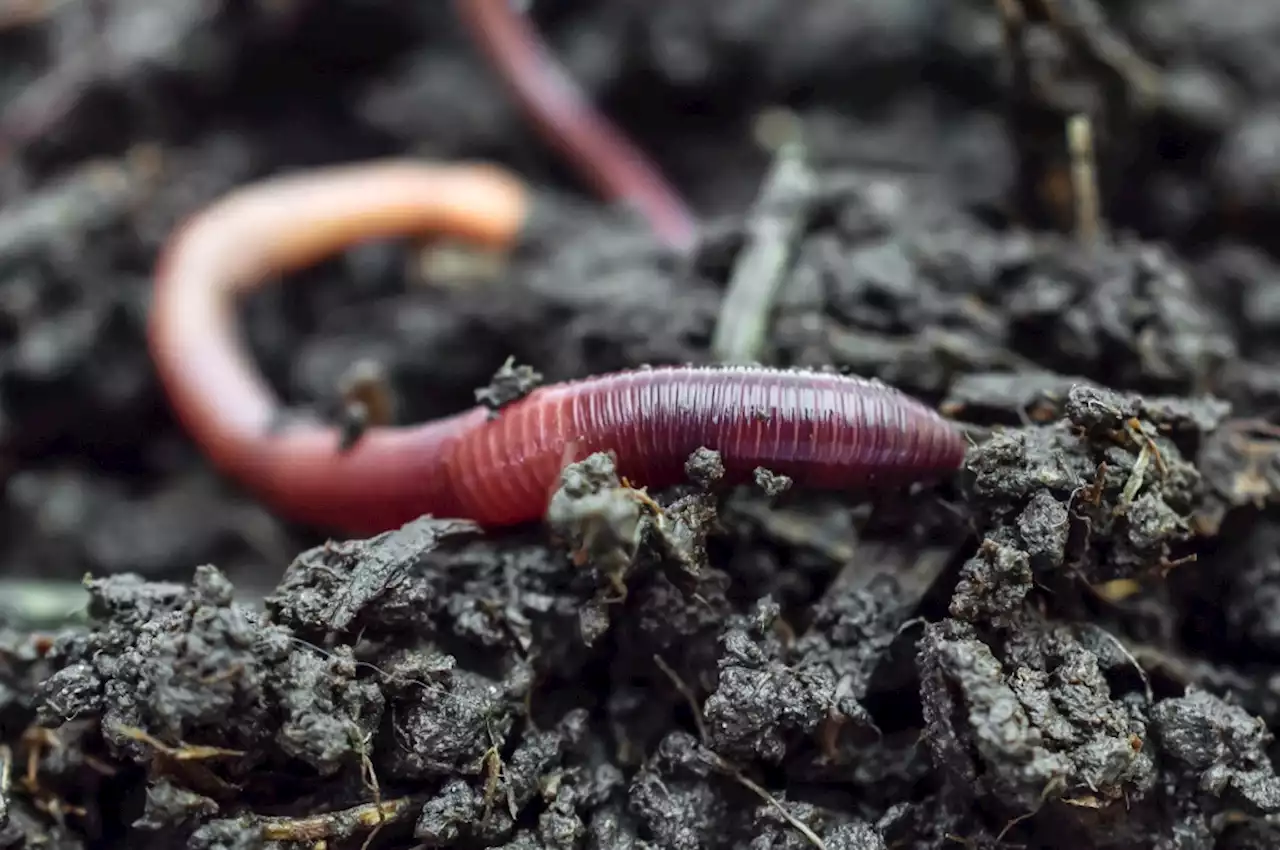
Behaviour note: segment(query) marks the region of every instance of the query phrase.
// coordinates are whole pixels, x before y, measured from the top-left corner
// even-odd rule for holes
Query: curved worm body
[[[473,416],[452,423],[453,435],[439,444],[437,479],[443,486],[431,495],[447,512],[496,526],[541,518],[566,459],[578,460],[598,450],[615,452],[619,474],[643,486],[664,487],[686,481],[685,462],[699,447],[719,451],[730,483],[747,482],[759,466],[792,477],[797,485],[828,489],[860,490],[872,485],[895,485],[944,474],[960,466],[965,449],[960,433],[931,409],[881,383],[844,376],[743,367],[664,367],[603,376],[543,388],[500,412],[500,418],[490,421]]]
[[[310,422],[280,425],[281,406],[240,344],[234,310],[236,298],[273,278],[363,240],[444,231],[497,249],[514,243],[527,215],[527,194],[518,180],[497,168],[388,161],[327,169],[271,180],[236,191],[193,218],[173,239],[159,265],[149,327],[151,354],[178,418],[215,464],[284,515],[310,525],[357,534],[381,533],[427,513],[498,526],[538,519],[546,509],[564,463],[604,449],[617,453],[619,472],[639,485],[658,487],[680,482],[688,455],[702,446],[719,451],[731,480],[746,480],[758,465],[792,477],[800,486],[850,489],[931,477],[956,469],[965,452],[961,435],[931,409],[883,385],[857,378],[741,367],[674,367],[630,372],[545,387],[502,409],[495,420],[483,406],[417,427],[372,427],[346,452],[339,428]]]

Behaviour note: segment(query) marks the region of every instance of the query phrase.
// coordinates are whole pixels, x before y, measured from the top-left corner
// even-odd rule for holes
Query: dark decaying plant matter
[[[1270,0],[1043,0],[538,3],[0,2],[0,456],[5,484],[0,542],[0,850],[475,848],[518,850],[950,850],[1261,850],[1279,844],[1280,494],[1280,229],[1280,6]],[[145,340],[158,260],[183,223],[235,189],[271,176],[389,158],[492,163],[517,176],[528,204],[517,241],[492,254],[426,234],[352,246],[242,300],[235,317],[265,382],[292,407],[278,428],[337,421],[348,452],[368,427],[421,422],[480,404],[496,415],[539,385],[650,365],[751,361],[876,377],[938,409],[965,434],[963,467],[945,480],[858,497],[812,490],[765,467],[735,490],[715,446],[689,452],[679,485],[647,489],[602,452],[570,459],[548,494],[545,521],[496,531],[450,516],[422,516],[373,538],[335,539],[289,523],[217,471],[186,424],[174,416]],[[585,146],[549,107],[529,59],[542,57],[575,89],[551,105],[591,108],[611,143]],[[622,172],[574,156],[621,154]]]

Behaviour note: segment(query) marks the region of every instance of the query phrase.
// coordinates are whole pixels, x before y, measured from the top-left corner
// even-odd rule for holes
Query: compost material
[[[701,217],[694,250],[667,249],[637,213],[601,203],[529,122],[446,3],[0,2],[0,744],[0,850],[475,848],[518,850],[1014,850],[1260,850],[1280,845],[1280,787],[1272,727],[1280,722],[1280,143],[1280,5],[1270,0],[1003,0],[531,3],[533,23],[584,91],[650,155]],[[527,179],[538,201],[522,246],[499,261],[440,243],[363,245],[254,296],[242,309],[245,337],[275,389],[306,416],[340,408],[354,364],[375,364],[398,422],[419,421],[483,403],[495,411],[540,384],[651,364],[712,363],[718,355],[877,377],[943,410],[971,443],[953,479],[861,499],[811,492],[764,468],[751,486],[730,489],[714,446],[691,454],[681,486],[651,492],[596,454],[565,467],[542,523],[494,532],[451,517],[423,517],[371,539],[334,539],[284,522],[215,472],[169,412],[143,338],[155,259],[179,223],[228,190],[269,174],[390,155],[497,161]]]

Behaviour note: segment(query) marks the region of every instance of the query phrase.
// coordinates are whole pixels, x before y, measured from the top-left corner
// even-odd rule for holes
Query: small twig
[[[808,826],[784,808],[779,800],[766,789],[742,773],[742,771],[708,748],[707,753],[710,758],[712,766],[758,796],[777,811],[787,822],[819,850],[826,850],[825,842]]]
[[[1067,143],[1070,154],[1073,191],[1075,203],[1075,223],[1077,238],[1088,244],[1095,241],[1101,228],[1100,219],[1095,155],[1091,122],[1087,116],[1078,113],[1067,120]]]
[[[142,743],[175,762],[186,762],[228,758],[240,758],[246,755],[244,751],[208,745],[193,745],[182,743],[175,746],[168,745],[140,728],[126,725],[116,725],[112,731],[128,739]]]
[[[266,817],[260,819],[260,834],[263,839],[269,841],[314,843],[334,839],[348,838],[360,831],[377,830],[388,824],[415,814],[423,801],[409,796],[379,803],[362,804],[343,811],[320,814],[302,818]]]
[[[755,203],[747,227],[747,242],[736,261],[721,309],[711,348],[713,357],[721,363],[748,363],[757,361],[767,335],[769,319],[778,291],[792,260],[796,244],[808,220],[808,204],[779,204],[813,191],[814,178],[806,163],[802,144],[790,141],[780,147]]]
[[[1139,443],[1149,449],[1153,456],[1158,470],[1161,476],[1167,476],[1169,472],[1168,467],[1153,437],[1148,434],[1140,419],[1135,417],[1129,419],[1126,424],[1131,436]]]
[[[709,737],[702,714],[693,691],[675,671],[660,655],[655,653],[653,657],[656,664],[669,679],[677,690],[686,700],[693,715],[700,739],[704,745],[709,746]]]
[[[376,769],[368,751],[369,737],[361,735],[360,740],[361,772],[363,785],[373,794],[373,804],[376,808],[379,818],[377,825],[373,827],[363,841],[360,850],[369,850],[375,840],[385,824],[386,820],[380,783],[377,776]]]
[[[1135,499],[1145,480],[1145,473],[1151,462],[1151,452],[1147,444],[1143,444],[1133,466],[1131,473],[1122,490],[1114,513],[1120,514],[1125,512]]]
[[[775,808],[785,820],[819,850],[826,850],[826,845],[816,833],[784,808],[778,800],[764,788],[743,774],[739,768],[710,749],[708,734],[692,690],[661,656],[655,653],[653,657],[656,665],[670,678],[676,688],[689,703],[694,716],[702,744],[701,752],[705,754],[707,761],[719,773],[735,781],[754,793],[771,806]]]
[[[1154,695],[1148,674],[1128,647],[1115,635],[1100,626],[1091,623],[1086,626],[1101,635],[1114,645],[1121,654],[1136,670],[1143,685],[1146,700],[1149,705],[1154,703]]]

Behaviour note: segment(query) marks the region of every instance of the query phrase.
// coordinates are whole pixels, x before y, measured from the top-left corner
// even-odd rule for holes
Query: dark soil
[[[1280,5],[1273,0],[1128,0],[1099,11],[1081,0],[771,0],[660,0],[534,4],[537,23],[577,79],[656,159],[707,222],[696,257],[664,251],[633,216],[601,207],[532,128],[462,35],[447,2],[206,3],[198,0],[0,3],[0,441],[5,482],[0,559],[0,848],[70,848],[812,848],[1270,848],[1280,843],[1280,787],[1271,728],[1280,722],[1280,432],[1280,139]],[[975,444],[958,479],[863,505],[805,492],[763,473],[758,488],[716,497],[714,453],[690,459],[690,485],[654,495],[657,510],[610,498],[618,481],[606,457],[569,469],[544,526],[480,535],[468,523],[425,519],[367,541],[326,542],[317,530],[290,527],[212,470],[170,417],[143,343],[151,270],[161,245],[183,218],[230,188],[278,171],[394,153],[500,161],[539,187],[537,225],[503,274],[479,286],[430,286],[430,256],[404,244],[363,247],[251,300],[244,317],[260,365],[294,406],[325,406],[351,363],[372,357],[389,375],[403,421],[468,407],[509,357],[554,381],[648,363],[704,362],[773,155],[760,136],[785,106],[801,124],[814,186],[788,214],[802,234],[779,291],[762,360],[875,375],[938,405],[968,426]],[[1102,234],[1075,234],[1067,118],[1078,111],[1092,118]],[[1010,47],[996,8],[1028,12]]]

